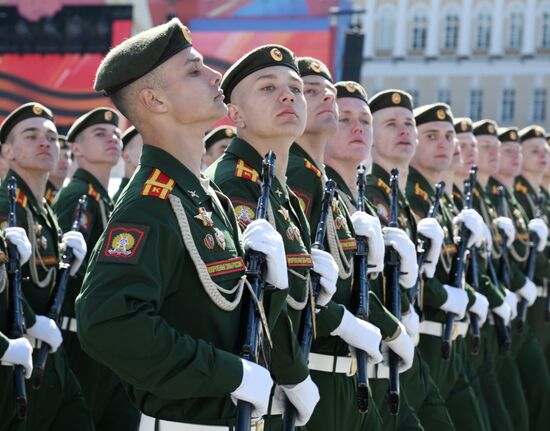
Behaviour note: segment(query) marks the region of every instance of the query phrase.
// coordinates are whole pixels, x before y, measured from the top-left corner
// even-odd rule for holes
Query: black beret
[[[456,134],[463,133],[473,132],[473,124],[471,119],[467,117],[460,117],[454,119],[454,126]]]
[[[232,126],[222,125],[211,130],[203,139],[205,145],[206,151],[213,145],[217,142],[226,139],[232,139],[236,134],[236,128]]]
[[[499,141],[504,142],[519,142],[519,136],[518,129],[515,127],[510,127],[508,128],[498,128],[497,132]]]
[[[519,136],[520,142],[533,138],[545,138],[545,131],[541,126],[535,125],[531,125],[526,127],[519,131]]]
[[[549,133],[548,134],[547,133],[545,137],[547,141],[549,144],[550,142],[550,133]]]
[[[368,97],[367,92],[362,85],[354,81],[341,81],[334,84],[337,91],[337,99],[341,98],[350,97],[359,99],[363,101],[368,105]]]
[[[174,18],[166,23],[142,32],[126,40],[111,50],[103,60],[98,68],[94,85],[94,91],[102,91],[107,95],[111,95],[140,78],[165,62],[176,54],[192,45],[190,31],[178,18]]]
[[[385,108],[396,107],[403,107],[413,112],[413,102],[412,97],[409,93],[399,90],[393,89],[382,91],[376,94],[370,99],[369,104],[372,113]]]
[[[69,147],[69,145],[66,136],[62,135],[58,135],[58,139],[60,147],[60,149],[65,150],[71,149]]]
[[[118,127],[119,117],[117,112],[110,108],[105,107],[101,107],[90,111],[77,119],[73,124],[67,134],[67,140],[72,143],[73,143],[79,134],[85,129],[93,125],[100,124],[111,124]]]
[[[497,132],[498,126],[496,122],[492,120],[488,119],[483,119],[478,121],[473,124],[473,132],[475,136],[486,135],[497,136]]]
[[[127,145],[135,136],[139,134],[137,130],[134,126],[130,126],[129,128],[125,130],[121,137],[123,145],[123,150]]]
[[[224,93],[226,103],[231,103],[231,93],[238,83],[251,74],[262,69],[273,66],[285,66],[290,68],[299,74],[299,70],[294,53],[284,46],[278,45],[263,45],[249,52],[236,61],[226,72],[222,77],[221,86]]]
[[[419,126],[426,123],[431,122],[448,122],[453,124],[453,115],[450,106],[444,103],[433,103],[435,104],[424,105],[417,108],[413,111],[415,117],[416,125]]]
[[[322,62],[314,58],[310,57],[300,57],[296,59],[299,71],[299,75],[303,77],[313,75],[320,76],[328,80],[333,84],[333,79],[331,74],[327,66]]]
[[[20,107],[10,113],[3,122],[0,127],[0,144],[4,143],[6,140],[10,131],[20,122],[30,118],[41,117],[54,122],[54,117],[52,111],[40,103],[35,102],[31,102],[20,106]]]

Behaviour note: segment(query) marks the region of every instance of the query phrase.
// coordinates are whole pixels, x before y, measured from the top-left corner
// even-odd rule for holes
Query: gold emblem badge
[[[513,129],[510,133],[510,136],[511,140],[516,141],[518,138],[517,134]]]
[[[36,115],[39,116],[43,113],[43,111],[42,107],[38,104],[34,104],[32,108],[32,112]]]
[[[467,120],[463,120],[461,123],[461,130],[462,132],[466,132],[468,129],[468,122]]]
[[[222,250],[225,250],[226,243],[225,242],[225,237],[222,231],[218,229],[215,229],[215,238],[217,243]]]
[[[495,133],[495,128],[493,124],[489,124],[488,127],[489,134],[490,133],[492,134]]]
[[[535,136],[539,137],[543,135],[542,129],[539,127],[535,127]]]
[[[353,92],[357,91],[357,85],[353,82],[347,82],[345,85],[346,90],[351,93],[355,93]]]
[[[317,62],[312,62],[310,65],[310,69],[317,73],[321,73],[321,67],[319,63]]]
[[[136,242],[134,237],[131,233],[127,232],[122,232],[115,236],[111,242],[111,246],[108,251],[109,255],[124,256],[128,256],[132,254]]]
[[[229,128],[226,128],[225,131],[225,135],[228,137],[232,137],[234,136],[234,132],[233,129]]]
[[[285,221],[289,221],[290,217],[289,216],[289,211],[285,208],[281,206],[278,210],[278,213],[280,213]]]
[[[182,31],[184,38],[187,42],[191,44],[192,42],[191,32],[190,31],[188,27],[182,25]]]
[[[204,207],[200,207],[198,210],[198,215],[194,216],[194,217],[202,222],[204,227],[212,227],[214,223],[211,217],[212,212],[208,212]]]
[[[237,217],[237,219],[240,225],[244,227],[248,225],[255,217],[255,213],[253,209],[249,206],[243,205],[238,205],[236,206],[235,207],[235,213]]]
[[[401,95],[398,93],[393,93],[391,97],[391,99],[392,103],[396,105],[400,103],[401,101]]]
[[[280,61],[279,62],[283,60],[283,55],[280,50],[276,48],[272,48],[270,52],[270,54],[273,60],[278,61]]]
[[[445,111],[443,109],[439,109],[436,113],[437,118],[440,120],[445,120],[446,116]]]
[[[214,238],[211,234],[207,234],[204,238],[204,240],[203,241],[207,249],[212,250],[213,250],[215,245]]]
[[[104,120],[108,122],[110,122],[112,119],[113,118],[112,113],[111,111],[105,111],[104,114]]]

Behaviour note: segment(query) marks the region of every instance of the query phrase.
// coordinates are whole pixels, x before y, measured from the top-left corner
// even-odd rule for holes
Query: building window
[[[395,11],[388,8],[384,8],[380,13],[377,21],[376,38],[376,49],[380,51],[391,51],[394,45],[395,25]]]
[[[522,11],[517,9],[513,9],[509,17],[508,40],[508,49],[518,51],[521,49],[523,34],[524,19]]]
[[[474,89],[470,91],[470,98],[469,117],[474,121],[479,121],[482,117],[482,111],[483,93],[481,89]]]
[[[550,10],[546,9],[542,14],[541,21],[541,49],[550,49]]]
[[[502,109],[501,122],[509,122],[513,121],[515,112],[515,89],[506,89],[503,92],[502,105]]]
[[[423,11],[416,11],[413,17],[411,50],[416,51],[423,51],[426,47],[427,33],[428,19],[426,13]]]
[[[546,110],[547,90],[542,88],[538,88],[540,89],[535,89],[534,94],[533,117],[534,122],[546,122]]]
[[[451,94],[449,89],[439,89],[438,92],[437,102],[445,103],[449,105],[451,105]]]
[[[449,13],[445,16],[445,22],[444,24],[445,28],[443,45],[443,49],[447,51],[452,51],[456,50],[458,45],[459,23],[459,17],[457,13],[453,11]]]
[[[491,34],[492,18],[490,10],[488,7],[483,7],[485,8],[480,9],[477,15],[476,31],[475,48],[476,50],[485,51],[489,50],[490,44]]]

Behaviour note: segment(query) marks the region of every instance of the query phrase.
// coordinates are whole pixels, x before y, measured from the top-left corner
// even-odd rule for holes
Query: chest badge
[[[209,234],[207,234],[204,238],[204,243],[207,249],[212,250],[214,249],[215,243],[213,235]]]
[[[215,229],[215,238],[217,243],[222,250],[225,250],[226,244],[224,235],[222,231],[218,229]]]
[[[290,218],[289,213],[289,211],[285,208],[281,206],[278,210],[278,214],[279,212],[282,216],[284,220],[288,222]]]
[[[202,222],[204,227],[211,227],[214,225],[213,221],[211,217],[212,212],[208,212],[204,207],[200,207],[198,210],[198,214],[194,217]]]

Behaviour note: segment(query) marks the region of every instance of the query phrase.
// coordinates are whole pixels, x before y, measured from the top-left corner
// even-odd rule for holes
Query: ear
[[[230,103],[226,106],[228,106],[228,117],[234,122],[237,127],[241,129],[245,127],[245,123],[244,119],[241,115],[238,105],[237,105]]]
[[[127,152],[123,150],[121,154],[121,156],[125,163],[126,162],[130,162],[128,153]]]
[[[75,142],[73,143],[71,143],[71,152],[75,159],[79,158],[82,154],[81,148],[79,144]]]
[[[145,88],[140,90],[138,94],[138,99],[141,105],[145,107],[149,111],[157,113],[166,112],[167,108],[166,104],[162,96],[162,93],[157,90],[149,88]]]
[[[2,156],[7,160],[12,162],[15,158],[13,150],[13,145],[10,141],[10,143],[4,143],[1,147]]]

